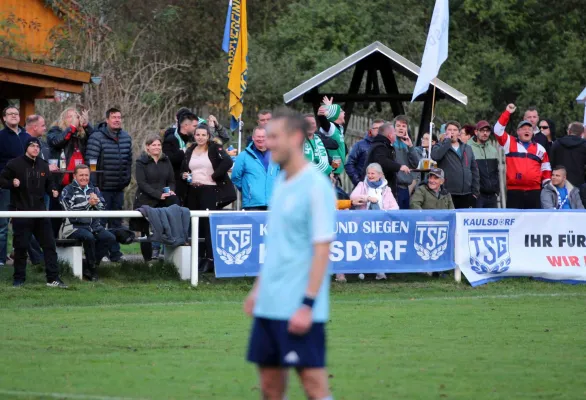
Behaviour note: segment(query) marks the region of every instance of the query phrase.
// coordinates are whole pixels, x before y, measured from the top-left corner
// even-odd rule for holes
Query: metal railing
[[[138,211],[0,211],[0,218],[143,218],[143,215]],[[208,217],[214,212],[206,211],[190,211],[191,223],[191,286],[198,286],[198,265],[199,249],[198,242],[199,218],[204,217]]]

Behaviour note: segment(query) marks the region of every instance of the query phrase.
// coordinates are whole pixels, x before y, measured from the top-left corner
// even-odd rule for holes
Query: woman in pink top
[[[189,186],[183,204],[191,210],[220,210],[237,199],[235,189],[228,175],[228,171],[232,168],[233,162],[231,158],[226,152],[222,145],[210,140],[211,136],[210,129],[207,124],[198,124],[194,136],[195,142],[186,152],[181,169],[182,179],[186,180]],[[213,272],[213,256],[209,223],[209,219],[201,217],[199,225],[199,237],[205,238],[205,243],[200,244],[199,252],[201,259],[199,267],[201,272]]]
[[[399,206],[395,199],[391,190],[388,185],[383,173],[382,168],[378,163],[373,163],[367,166],[366,178],[363,182],[359,182],[357,186],[352,193],[350,197],[352,204],[356,206],[356,209],[363,210],[398,210]],[[377,273],[376,280],[386,279],[385,273]]]

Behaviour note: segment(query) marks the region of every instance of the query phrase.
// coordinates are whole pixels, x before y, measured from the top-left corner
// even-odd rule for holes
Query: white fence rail
[[[141,218],[144,216],[138,211],[0,211],[0,218]],[[198,286],[198,265],[199,249],[198,242],[199,218],[204,217],[209,217],[212,212],[206,211],[190,211],[191,223],[191,285]]]

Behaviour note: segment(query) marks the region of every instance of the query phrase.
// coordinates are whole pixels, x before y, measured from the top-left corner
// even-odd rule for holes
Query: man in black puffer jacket
[[[584,128],[583,124],[579,122],[574,122],[569,125],[568,135],[556,140],[550,150],[550,161],[552,168],[559,166],[564,166],[567,171],[567,179],[575,186],[579,186],[585,183],[586,149],[586,140],[581,138]]]
[[[132,138],[126,131],[122,130],[122,118],[121,111],[115,108],[110,108],[106,113],[106,123],[101,123],[91,135],[87,145],[86,158],[90,163],[93,158],[98,161],[97,168],[100,172],[92,174],[92,183],[101,189],[106,204],[106,210],[123,210],[124,196],[123,190],[130,184],[132,163]],[[118,243],[114,243],[109,250],[109,259],[114,262],[120,261],[122,254]],[[117,218],[102,221],[103,226],[107,223],[109,229],[116,229],[121,227],[121,219]]]

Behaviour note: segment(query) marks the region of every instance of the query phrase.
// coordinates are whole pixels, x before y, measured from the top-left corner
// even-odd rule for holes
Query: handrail
[[[133,210],[121,210],[117,211],[105,210],[96,210],[92,211],[0,211],[0,218],[142,218],[143,216],[141,212]],[[191,225],[191,283],[194,287],[198,285],[199,249],[198,235],[199,225],[199,218],[204,217],[208,217],[212,214],[217,213],[222,213],[228,211],[237,212],[254,213],[262,211],[234,211],[230,210],[218,211],[209,211],[190,211]]]

